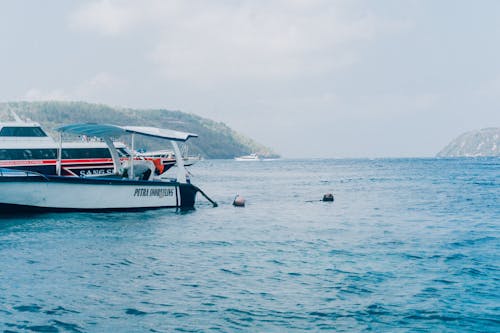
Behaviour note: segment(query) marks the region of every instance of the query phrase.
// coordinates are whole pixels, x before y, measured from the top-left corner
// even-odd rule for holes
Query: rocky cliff
[[[438,157],[471,157],[500,156],[500,128],[486,128],[483,129],[467,132],[461,135],[452,141],[437,154]]]

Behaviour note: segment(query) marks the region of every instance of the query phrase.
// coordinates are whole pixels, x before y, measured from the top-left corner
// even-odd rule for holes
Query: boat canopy
[[[153,127],[131,126],[121,126],[105,124],[85,123],[81,123],[79,124],[75,124],[67,125],[56,128],[57,131],[80,135],[94,136],[99,137],[115,137],[127,134],[139,134],[141,135],[159,138],[175,141],[186,141],[192,137],[198,137],[197,134],[183,132],[172,130]]]
[[[153,127],[131,126],[124,126],[123,128],[130,133],[135,133],[147,136],[160,138],[177,141],[186,141],[192,137],[198,137],[198,135],[196,134],[183,132],[172,130]]]
[[[130,168],[129,177],[132,178],[134,174],[134,165],[133,161],[134,157],[134,135],[137,134],[169,140],[173,146],[176,156],[182,156],[176,141],[186,142],[191,137],[197,137],[197,135],[192,133],[188,133],[153,127],[129,126],[120,126],[107,124],[86,123],[73,124],[67,125],[56,128],[62,135],[63,132],[72,134],[100,137],[105,141],[111,153],[114,167],[114,173],[118,174],[121,166],[121,162],[117,151],[111,138],[121,136],[129,133],[132,137],[131,144],[132,153],[130,157]],[[187,172],[185,169],[183,158],[176,159],[177,171],[177,181],[183,184],[187,182],[186,176]],[[60,175],[62,150],[62,136],[61,134],[58,152],[58,160],[56,168],[59,176]]]

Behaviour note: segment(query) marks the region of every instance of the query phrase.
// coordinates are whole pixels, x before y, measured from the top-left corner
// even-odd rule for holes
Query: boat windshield
[[[39,127],[11,127],[5,126],[7,127],[2,127],[0,131],[0,136],[7,137],[45,137],[48,135]]]
[[[117,150],[119,157],[130,157],[130,154],[126,148],[117,148]]]

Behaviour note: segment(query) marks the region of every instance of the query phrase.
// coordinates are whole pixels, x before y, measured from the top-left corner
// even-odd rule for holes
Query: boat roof
[[[172,130],[153,127],[129,126],[120,126],[108,124],[82,123],[67,125],[56,128],[57,131],[80,135],[94,136],[99,137],[116,137],[128,134],[139,134],[141,135],[159,138],[175,141],[186,141],[191,137],[197,137],[197,134],[183,132]]]
[[[135,133],[147,136],[160,138],[172,140],[177,141],[186,141],[192,137],[198,137],[198,135],[193,133],[182,132],[174,130],[158,128],[154,127],[130,126],[124,126],[123,128],[130,133]]]
[[[114,125],[103,124],[87,123],[78,123],[57,127],[56,130],[62,132],[73,134],[99,137],[117,137],[126,134],[125,130],[121,127]]]

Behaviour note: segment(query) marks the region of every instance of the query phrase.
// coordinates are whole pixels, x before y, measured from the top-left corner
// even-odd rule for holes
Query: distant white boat
[[[237,157],[235,157],[235,160],[238,161],[260,161],[260,159],[258,155],[254,153],[253,154]]]

